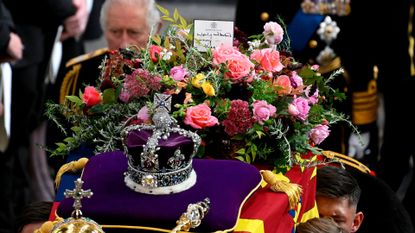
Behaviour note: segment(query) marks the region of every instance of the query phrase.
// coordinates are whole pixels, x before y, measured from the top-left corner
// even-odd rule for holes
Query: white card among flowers
[[[210,49],[213,49],[221,45],[231,46],[233,45],[234,25],[234,21],[218,21],[198,20],[194,20],[194,46],[198,51],[205,52]]]

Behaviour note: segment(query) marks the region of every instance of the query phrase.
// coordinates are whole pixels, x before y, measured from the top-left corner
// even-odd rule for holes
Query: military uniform
[[[319,70],[323,76],[328,76],[334,71],[342,67],[345,71],[342,78],[335,78],[333,86],[346,93],[347,99],[334,107],[340,111],[352,116],[352,121],[364,131],[368,130],[373,131],[369,148],[366,152],[370,154],[369,158],[374,162],[377,154],[377,132],[376,128],[377,96],[377,89],[373,70],[375,62],[373,55],[374,46],[371,46],[374,34],[372,26],[376,21],[368,16],[368,12],[372,12],[376,1],[370,0],[360,1],[356,0],[347,5],[348,9],[344,12],[313,14],[306,13],[301,0],[265,0],[263,1],[239,1],[237,6],[235,26],[250,35],[262,33],[264,24],[268,21],[274,21],[285,24],[291,43],[291,49],[294,56],[297,60],[303,63],[320,65]],[[342,124],[332,127],[332,133],[321,146],[325,148],[346,154],[347,143],[351,129],[347,126]],[[332,38],[326,38],[331,34]],[[358,31],[357,27],[363,28]]]
[[[101,71],[100,66],[108,54],[109,50],[105,48],[103,48],[90,53],[79,56],[72,59],[67,62],[66,65],[68,71],[63,79],[59,92],[59,103],[63,103],[65,101],[65,97],[69,95],[78,95],[79,91],[83,91],[84,87],[88,85],[96,86]]]
[[[380,48],[383,48],[378,56],[380,61],[379,73],[380,85],[384,97],[385,119],[385,124],[382,148],[381,149],[381,159],[379,176],[385,180],[392,188],[395,192],[399,188],[403,179],[410,172],[410,156],[414,159],[415,153],[414,141],[415,123],[413,115],[408,113],[407,108],[412,108],[415,98],[414,92],[415,84],[415,77],[414,40],[415,36],[414,27],[414,0],[406,0],[402,1],[394,2],[392,7],[387,3],[383,3],[380,14],[388,16],[379,24],[383,26],[387,23],[394,26],[387,28],[388,39],[381,42]],[[413,174],[403,202],[408,211],[411,215],[413,223],[415,221],[415,203],[414,199],[415,189],[415,179]],[[383,29],[380,25],[378,30]]]

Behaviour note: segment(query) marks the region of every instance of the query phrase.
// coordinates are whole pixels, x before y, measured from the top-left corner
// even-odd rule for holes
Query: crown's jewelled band
[[[145,172],[137,169],[132,166],[128,162],[128,175],[131,180],[137,184],[141,184],[142,186],[150,188],[165,187],[179,184],[183,182],[188,179],[193,169],[192,163],[187,164],[185,167],[174,171],[166,172]]]

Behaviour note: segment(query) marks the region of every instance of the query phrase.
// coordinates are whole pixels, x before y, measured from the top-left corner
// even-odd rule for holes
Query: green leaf
[[[105,104],[109,104],[116,103],[117,99],[115,94],[115,90],[113,88],[109,88],[109,89],[104,90],[103,95],[103,103]]]
[[[66,147],[66,144],[59,142],[58,143],[54,143],[59,147]]]
[[[89,111],[90,113],[94,114],[103,112],[105,108],[104,107],[102,104],[98,104],[100,105],[96,105],[90,108]]]
[[[262,131],[256,131],[256,133],[258,136],[258,138],[260,138],[266,134]]]
[[[170,42],[169,37],[166,36],[164,42],[164,47],[168,49],[170,48]]]
[[[252,161],[249,155],[246,155],[245,158],[247,163],[251,163]]]
[[[245,154],[245,150],[246,149],[242,148],[237,151],[235,153],[240,155],[244,155]]]
[[[167,16],[162,16],[161,19],[165,21],[172,22],[173,24],[174,20],[173,19]]]
[[[65,138],[63,141],[68,143],[75,142],[75,139],[72,137],[67,137],[69,138]]]
[[[163,15],[164,16],[165,16],[169,17],[170,13],[168,12],[170,11],[158,4],[156,4],[156,6],[158,9]]]
[[[154,41],[157,45],[161,45],[161,39],[159,35],[153,35],[152,37],[153,43]]]
[[[179,41],[176,41],[176,49],[177,49],[176,51],[178,56],[180,60],[180,63],[184,64],[186,59],[185,56],[181,47],[181,45]]]
[[[174,22],[177,22],[180,15],[177,9],[178,8],[175,8],[173,16]]]
[[[67,99],[71,102],[75,103],[78,107],[79,106],[83,104],[83,102],[79,97],[75,96],[66,96],[66,100]]]
[[[252,144],[250,148],[251,149],[252,159],[254,162],[256,159],[256,157],[258,149],[256,145],[254,144]]]
[[[183,18],[180,14],[180,23],[182,27],[182,29],[186,29],[187,27],[187,22],[184,17]]]
[[[81,129],[81,128],[77,126],[74,126],[70,128],[74,133],[75,131],[75,133],[80,131]]]
[[[245,158],[242,156],[236,156],[235,159],[237,159],[243,162],[245,162]]]
[[[240,134],[236,135],[231,138],[234,140],[243,140],[244,136]]]

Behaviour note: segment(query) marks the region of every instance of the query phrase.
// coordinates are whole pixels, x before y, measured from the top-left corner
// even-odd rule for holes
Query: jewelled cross
[[[154,114],[152,118],[154,125],[157,129],[161,130],[162,134],[162,138],[166,140],[169,135],[169,128],[174,122],[174,118],[173,118],[168,114],[171,110],[171,104],[172,100],[171,95],[155,93],[153,102],[154,106]]]
[[[156,110],[164,109],[168,111],[166,112],[170,112],[171,110],[171,101],[172,103],[171,95],[162,94],[156,93],[154,97],[153,103]]]
[[[74,200],[73,206],[74,208],[74,213],[76,218],[81,216],[82,215],[80,210],[82,206],[81,201],[84,197],[90,198],[93,194],[93,193],[90,189],[86,190],[83,190],[82,188],[82,184],[84,183],[79,177],[75,182],[75,189],[71,190],[65,190],[64,194],[66,198],[73,198]]]

